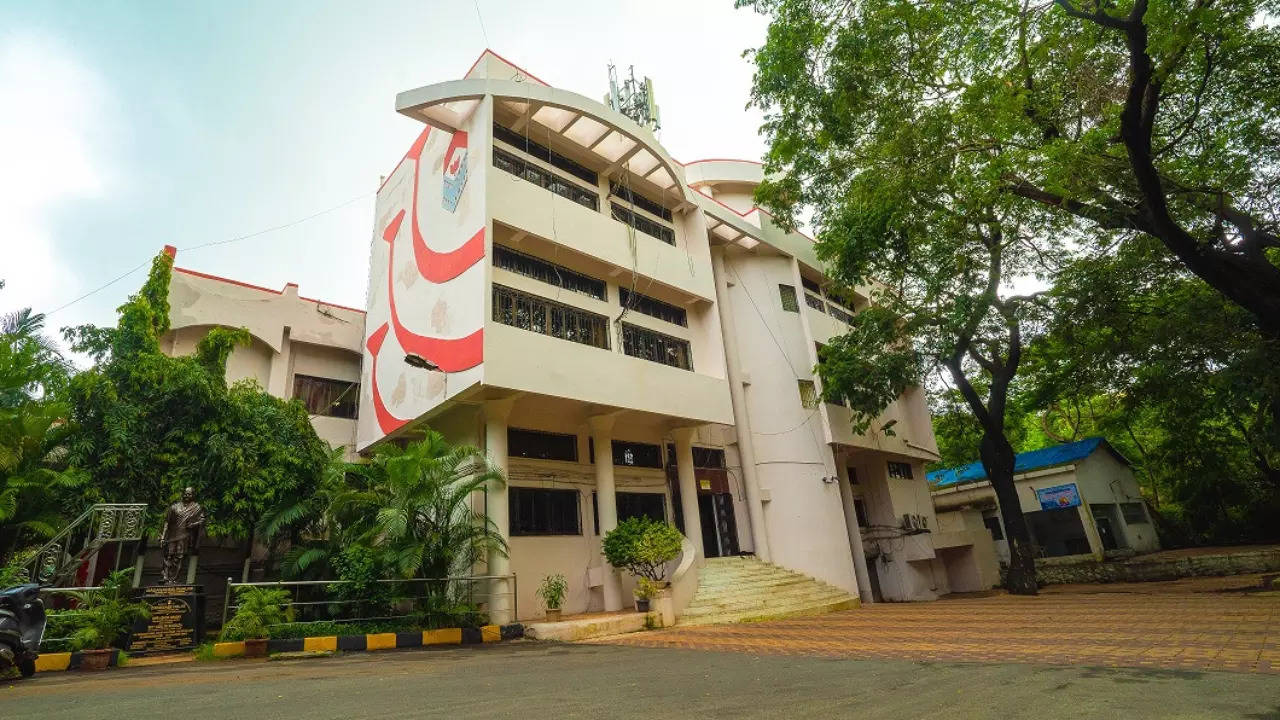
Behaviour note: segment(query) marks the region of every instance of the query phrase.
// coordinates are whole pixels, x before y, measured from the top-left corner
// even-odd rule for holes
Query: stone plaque
[[[128,651],[136,654],[178,651],[194,648],[203,637],[204,596],[202,587],[191,585],[159,585],[144,587],[139,599],[151,607],[151,616],[149,620],[141,621],[134,627]]]

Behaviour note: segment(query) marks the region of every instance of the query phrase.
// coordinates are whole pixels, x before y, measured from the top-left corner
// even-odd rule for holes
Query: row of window
[[[599,209],[599,197],[596,193],[564,180],[558,175],[495,147],[493,153],[493,163],[495,167],[555,193],[565,198],[596,211]]]
[[[634,293],[625,288],[620,288],[620,302],[623,306],[636,311],[680,326],[687,327],[687,315],[684,309],[637,292]]]
[[[820,312],[827,313],[846,324],[852,324],[853,316],[833,303],[826,302],[820,297],[809,292],[805,292],[804,296],[806,304],[810,307]],[[779,284],[779,292],[782,309],[789,312],[799,312],[799,306],[797,292],[794,286],[786,284]],[[816,284],[812,281],[802,277],[802,283],[808,290],[812,284],[816,289]]]
[[[494,283],[492,293],[493,320],[503,324],[578,343],[609,350],[608,318],[603,316],[499,285]]]
[[[578,440],[576,435],[518,428],[508,428],[508,456],[543,460],[578,461]],[[611,451],[613,465],[625,466],[662,468],[662,451],[658,444],[613,440]],[[693,450],[694,467],[699,468],[725,468],[724,449],[695,446]],[[667,463],[676,464],[674,445],[667,444]],[[589,437],[588,444],[590,461],[594,464],[594,441]]]
[[[653,201],[633,191],[629,188],[615,181],[610,184],[610,194],[669,222],[673,221],[672,211]]]
[[[508,489],[510,535],[518,536],[582,535],[582,528],[578,490],[535,488],[513,486]],[[646,517],[659,521],[666,521],[665,495],[661,493],[629,492],[616,492],[615,499],[618,522],[635,517]],[[598,500],[593,491],[592,500],[595,534],[600,535]]]
[[[494,245],[494,266],[526,276],[554,286],[581,293],[602,300],[606,300],[606,284],[602,281],[553,263],[521,253],[503,246]]]
[[[642,216],[615,202],[611,206],[611,214],[613,218],[639,231],[673,246],[675,245],[675,238],[673,229],[658,222]]]
[[[627,323],[623,323],[623,351],[627,355],[686,370],[692,370],[690,345],[687,341]]]
[[[598,174],[594,171],[551,149],[499,124],[494,123],[493,129],[495,139],[504,143],[588,183],[593,187],[598,186]]]

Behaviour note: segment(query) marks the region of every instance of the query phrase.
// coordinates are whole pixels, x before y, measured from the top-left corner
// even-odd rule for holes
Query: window
[[[493,151],[493,162],[495,167],[555,193],[581,205],[599,211],[599,198],[597,193],[583,188],[575,183],[563,179],[558,175],[495,147]]]
[[[672,211],[645,197],[635,193],[627,187],[615,182],[611,182],[610,187],[611,195],[629,203],[669,222],[673,221]]]
[[[553,263],[542,260],[499,245],[494,245],[494,266],[526,276],[554,286],[581,293],[602,300],[606,300],[606,286],[604,282]]]
[[[793,312],[799,312],[799,306],[795,287],[784,284],[779,284],[779,289],[782,307],[784,311]]]
[[[798,380],[798,386],[801,403],[804,408],[809,409],[815,409],[818,405],[818,397],[815,384],[812,380]]]
[[[293,396],[301,401],[309,414],[352,419],[356,418],[359,398],[359,383],[295,374]]]
[[[995,541],[1004,540],[1003,529],[1000,520],[998,516],[983,517],[983,522],[986,527]]]
[[[854,509],[857,522],[860,528],[865,528],[869,525],[864,502],[859,498],[854,498]]]
[[[570,434],[554,433],[522,429],[508,428],[508,455],[513,457],[576,462],[578,458],[577,436]]]
[[[859,481],[857,473],[856,468],[850,467],[846,467],[849,482],[851,486],[855,486],[859,485]]]
[[[1126,502],[1119,505],[1126,524],[1145,523],[1149,522],[1142,502]]]
[[[611,204],[611,213],[613,218],[639,231],[658,239],[670,245],[675,245],[674,232],[672,228],[665,226],[658,222],[639,215],[615,202]]]
[[[526,136],[494,123],[494,138],[500,141],[588,183],[593,187],[598,184],[598,176],[596,172],[541,144],[531,140]]]
[[[848,325],[852,325],[853,321],[853,317],[851,314],[831,303],[828,303],[827,308],[830,315],[836,319]]]
[[[909,463],[897,462],[887,462],[888,476],[892,478],[913,479],[913,472],[912,467]]]
[[[808,306],[820,312],[826,313],[826,306],[824,302],[821,298],[806,292],[805,295],[805,301]]]
[[[690,346],[687,341],[629,324],[623,322],[623,350],[627,355],[687,370],[692,370]]]
[[[599,348],[608,349],[608,319],[604,316],[588,312],[499,285],[493,284],[493,320],[503,324]]]
[[[660,447],[657,445],[644,443],[613,440],[611,446],[612,464],[620,466],[643,467],[660,469],[663,467]],[[589,450],[591,463],[595,463],[595,453],[594,440],[589,437]]]
[[[821,295],[821,290],[819,285],[817,282],[802,276],[801,279],[801,283],[803,288],[817,295]]]
[[[692,446],[693,462],[694,468],[705,468],[722,469],[726,467],[724,450],[720,448],[711,448]],[[667,464],[674,467],[677,463],[674,444],[667,444]]]
[[[684,309],[664,302],[639,293],[634,293],[624,288],[620,288],[620,304],[641,313],[678,325],[687,327],[687,315]]]
[[[510,487],[508,491],[509,499],[509,517],[510,535],[515,536],[540,535],[581,535],[581,529],[578,504],[579,494],[577,490],[568,490],[516,487]]]
[[[665,522],[665,496],[661,493],[621,492],[615,492],[615,498],[618,523],[634,517],[646,517],[659,522]],[[598,504],[597,493],[592,493],[595,535],[600,535]]]

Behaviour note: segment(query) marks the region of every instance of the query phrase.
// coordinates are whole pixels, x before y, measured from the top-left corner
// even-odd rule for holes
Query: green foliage
[[[222,629],[221,639],[233,641],[239,640],[268,638],[272,627],[291,621],[291,613],[288,607],[290,598],[287,590],[253,586],[245,586],[237,588],[236,600],[237,604],[235,613]]]
[[[336,599],[343,601],[342,612],[361,617],[384,615],[393,598],[390,584],[378,582],[387,576],[386,569],[380,561],[382,555],[369,545],[355,544],[341,549],[333,556],[331,563],[338,580],[343,581],[329,586],[329,593]]]
[[[187,485],[195,488],[208,517],[210,534],[248,537],[264,513],[287,499],[313,494],[328,459],[327,447],[315,434],[304,407],[297,400],[285,401],[269,395],[249,380],[226,387],[225,362],[234,348],[251,342],[247,330],[214,328],[199,343],[193,357],[169,357],[160,352],[160,337],[169,329],[168,287],[172,260],[160,254],[143,288],[120,308],[117,328],[81,328],[64,331],[75,349],[92,353],[99,364],[73,378],[69,388],[70,410],[77,427],[69,458],[87,471],[102,499],[114,502],[136,501],[158,506],[175,500]],[[162,514],[150,513],[156,523]]]
[[[371,549],[371,560],[384,577],[418,577],[441,578],[468,573],[471,567],[486,560],[490,551],[506,553],[506,544],[493,522],[470,505],[473,495],[492,484],[505,482],[500,470],[475,447],[450,444],[439,432],[428,429],[423,439],[401,448],[391,444],[380,446],[366,465],[331,464],[315,499],[297,497],[280,505],[263,520],[269,538],[292,533],[299,541],[286,558],[286,570],[295,576],[334,577],[338,553],[355,545]]]
[[[1025,230],[1024,250],[1051,255],[1054,241],[1068,236],[1083,249],[1103,256],[1144,234],[1158,239],[1172,256],[1253,317],[1272,337],[1280,333],[1280,257],[1274,189],[1280,181],[1280,143],[1275,142],[1280,88],[1271,80],[1280,64],[1280,37],[1274,0],[1057,1],[1053,3],[932,0],[737,0],[772,18],[765,45],[749,53],[756,66],[752,101],[766,112],[764,130],[771,144],[759,196],[788,225],[802,209],[813,208],[815,225],[823,232],[838,231],[857,258],[878,252],[891,264],[933,263],[940,259],[915,243],[903,243],[897,230],[916,223],[954,238],[964,227],[944,220],[952,211],[968,225],[986,214],[1006,222],[1012,212]],[[959,278],[978,268],[959,255],[952,267]]]
[[[553,574],[544,577],[535,594],[543,600],[546,608],[550,610],[561,609],[567,590],[567,581],[563,574]]]
[[[639,515],[620,522],[617,527],[606,534],[603,540],[603,552],[609,564],[616,568],[627,570],[638,577],[658,582],[665,576],[666,564],[680,555],[683,537],[674,526]]]
[[[635,591],[635,597],[644,600],[652,599],[658,595],[662,588],[659,583],[646,577],[640,577],[637,581]]]
[[[71,623],[75,629],[70,636],[70,646],[72,650],[104,649],[118,645],[136,622],[150,617],[150,608],[144,603],[132,600],[128,597],[132,587],[130,577],[133,571],[126,569],[113,572],[104,578],[99,588],[92,591],[79,591],[68,593],[78,604]]]

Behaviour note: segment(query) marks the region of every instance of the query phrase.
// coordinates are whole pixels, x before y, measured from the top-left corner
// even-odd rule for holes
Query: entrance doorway
[[[705,556],[711,558],[737,555],[739,551],[735,518],[733,512],[733,502],[732,495],[728,493],[700,493],[698,497],[700,521]]]

